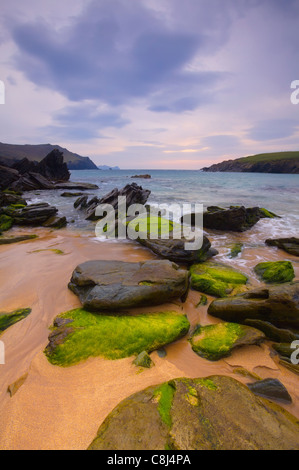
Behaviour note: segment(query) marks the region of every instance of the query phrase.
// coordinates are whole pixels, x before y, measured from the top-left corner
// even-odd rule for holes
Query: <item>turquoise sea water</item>
[[[247,207],[260,206],[274,212],[283,218],[279,219],[262,221],[258,222],[262,228],[262,232],[259,236],[259,230],[254,232],[258,238],[262,237],[299,235],[299,175],[243,173],[207,173],[199,171],[161,170],[112,170],[108,171],[84,170],[71,172],[71,181],[96,183],[100,190],[89,191],[90,196],[94,195],[101,197],[115,188],[121,188],[130,183],[135,182],[145,188],[152,191],[148,202],[153,205],[164,203],[201,203],[206,207],[210,205],[218,205],[226,208],[232,205],[243,205]],[[33,202],[47,201],[59,208],[60,213],[75,221],[72,226],[76,228],[86,226],[83,213],[73,209],[74,199],[67,199],[60,196],[63,191],[44,191],[37,194],[27,193]],[[151,174],[152,179],[131,179],[134,174]]]

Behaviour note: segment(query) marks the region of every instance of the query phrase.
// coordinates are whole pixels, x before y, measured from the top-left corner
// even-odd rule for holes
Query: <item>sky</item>
[[[17,144],[57,144],[81,155],[91,157],[96,164],[115,166],[126,169],[198,169],[221,161],[264,152],[299,150],[299,106],[291,103],[291,83],[299,78],[299,0],[43,0],[0,0],[0,80],[5,85],[5,104],[0,104],[0,142]]]

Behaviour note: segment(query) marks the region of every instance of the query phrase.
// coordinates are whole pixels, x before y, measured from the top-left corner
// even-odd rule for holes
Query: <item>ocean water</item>
[[[280,216],[280,219],[262,220],[257,224],[258,228],[251,233],[256,242],[260,239],[283,236],[299,236],[299,175],[247,173],[207,173],[199,171],[163,170],[112,170],[108,171],[98,170],[80,170],[71,172],[71,182],[87,182],[97,184],[99,189],[86,192],[91,196],[103,196],[115,188],[123,188],[126,184],[134,182],[151,191],[148,203],[154,206],[164,203],[194,204],[199,203],[206,207],[212,205],[227,207],[231,205],[243,205],[247,207],[259,206],[264,207]],[[84,218],[84,213],[73,208],[74,199],[62,198],[63,190],[55,191],[42,191],[34,193],[27,193],[26,197],[33,202],[45,201],[56,206],[61,214],[73,221],[69,228],[88,228],[87,224]],[[134,174],[151,174],[152,179],[131,179]],[[90,224],[89,228],[93,230],[94,224]]]

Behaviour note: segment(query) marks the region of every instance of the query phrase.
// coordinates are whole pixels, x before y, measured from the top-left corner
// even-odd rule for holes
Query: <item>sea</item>
[[[216,205],[224,208],[233,205],[242,205],[246,207],[263,207],[277,214],[280,218],[260,221],[263,227],[261,236],[274,237],[280,237],[299,236],[299,175],[293,174],[237,173],[216,172],[212,173],[189,170],[80,170],[72,171],[70,181],[75,182],[84,182],[97,184],[100,189],[84,192],[92,197],[96,196],[100,198],[115,188],[121,188],[133,182],[152,192],[147,202],[154,207],[160,204],[202,204],[205,210],[208,206]],[[67,217],[70,229],[93,229],[95,225],[85,222],[84,212],[73,209],[74,198],[65,198],[60,196],[65,190],[57,190],[53,191],[43,191],[25,194],[31,203],[46,202],[59,208],[59,214]],[[151,174],[151,179],[131,178],[135,175]],[[177,214],[178,218],[182,214]],[[259,232],[255,231],[255,236]]]

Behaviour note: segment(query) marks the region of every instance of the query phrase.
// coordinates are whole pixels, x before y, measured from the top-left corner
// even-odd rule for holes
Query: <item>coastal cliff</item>
[[[265,173],[276,173],[299,174],[299,152],[280,152],[276,153],[261,154],[232,160],[224,161],[220,163],[212,165],[213,166],[203,168],[202,171],[209,172],[242,172]]]

